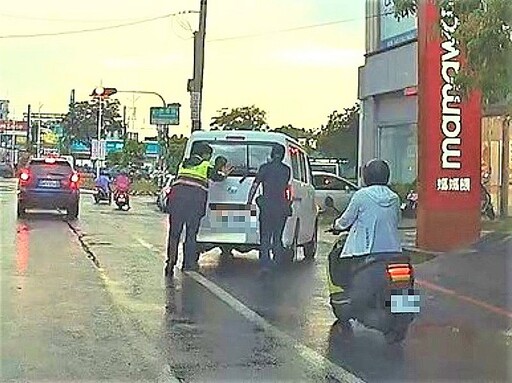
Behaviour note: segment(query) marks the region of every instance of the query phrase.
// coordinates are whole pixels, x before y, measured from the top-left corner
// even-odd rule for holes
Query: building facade
[[[417,128],[418,110],[417,87],[417,22],[414,16],[397,21],[393,14],[393,5],[391,0],[366,0],[366,46],[365,65],[359,68],[359,82],[358,97],[361,101],[362,110],[360,123],[359,166],[371,159],[377,157],[387,160],[391,167],[393,183],[412,183],[417,177]]]
[[[366,0],[366,46],[365,65],[359,68],[359,82],[358,97],[361,102],[360,140],[359,145],[359,167],[370,159],[378,157],[386,160],[390,163],[393,183],[407,184],[413,182],[417,177],[418,102],[417,92],[418,76],[418,60],[417,21],[415,17],[406,18],[399,21],[393,16],[392,0]],[[493,195],[493,201],[496,207],[498,199],[497,193],[502,180],[502,168],[507,165],[512,173],[512,162],[502,165],[503,138],[501,126],[503,117],[498,113],[491,113],[484,111],[482,121],[482,172],[490,172],[490,181],[488,187]],[[512,153],[512,136],[508,150]]]

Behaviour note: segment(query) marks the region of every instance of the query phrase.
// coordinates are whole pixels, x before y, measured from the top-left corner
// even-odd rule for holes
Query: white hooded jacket
[[[373,185],[359,190],[354,194],[347,208],[340,218],[335,221],[335,229],[342,230],[350,229],[346,242],[342,251],[341,256],[359,256],[379,253],[398,252],[402,252],[400,234],[398,229],[400,218],[400,199],[398,195],[392,191],[387,186]]]

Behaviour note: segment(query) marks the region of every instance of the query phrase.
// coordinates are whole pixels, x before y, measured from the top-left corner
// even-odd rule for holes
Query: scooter
[[[416,214],[418,201],[418,195],[414,190],[410,190],[407,195],[406,197],[406,201],[405,202],[401,204],[401,210],[404,217],[413,219],[416,218]]]
[[[327,271],[331,306],[340,326],[347,329],[351,329],[350,319],[354,319],[368,327],[378,330],[383,333],[388,344],[399,343],[405,339],[409,326],[419,311],[420,296],[415,291],[414,270],[409,256],[402,254],[378,254],[361,257],[342,257],[341,253],[349,231],[340,231],[332,228],[325,231],[338,236],[328,256]],[[371,289],[371,294],[367,294],[367,289]]]
[[[102,201],[108,201],[109,205],[111,205],[112,201],[112,192],[110,191],[106,191],[102,188],[98,187],[96,187],[96,192],[94,195],[94,200],[96,204],[98,204]]]
[[[128,200],[129,196],[128,196],[127,192],[123,191],[117,191],[114,198],[115,200],[115,202],[119,210],[124,210],[125,205],[127,208],[128,204]]]

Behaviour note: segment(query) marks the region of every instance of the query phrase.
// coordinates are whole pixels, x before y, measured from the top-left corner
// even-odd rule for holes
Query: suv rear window
[[[230,165],[234,166],[234,171],[230,174],[234,176],[255,175],[259,168],[259,167],[268,161],[270,157],[272,149],[275,144],[268,142],[243,142],[221,141],[205,141],[213,148],[212,160],[212,164],[217,156],[224,156]],[[199,141],[193,143],[194,147]]]
[[[42,176],[46,175],[50,173],[56,175],[69,176],[72,172],[72,168],[70,164],[66,161],[57,161],[54,163],[47,163],[43,160],[33,160],[29,162],[28,167],[30,170],[30,172],[36,176]]]

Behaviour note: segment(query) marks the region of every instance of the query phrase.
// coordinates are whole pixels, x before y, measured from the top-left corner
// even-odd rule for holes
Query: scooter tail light
[[[387,266],[387,273],[389,278],[391,282],[395,283],[399,283],[408,282],[412,280],[413,276],[413,270],[411,264],[392,264]]]

